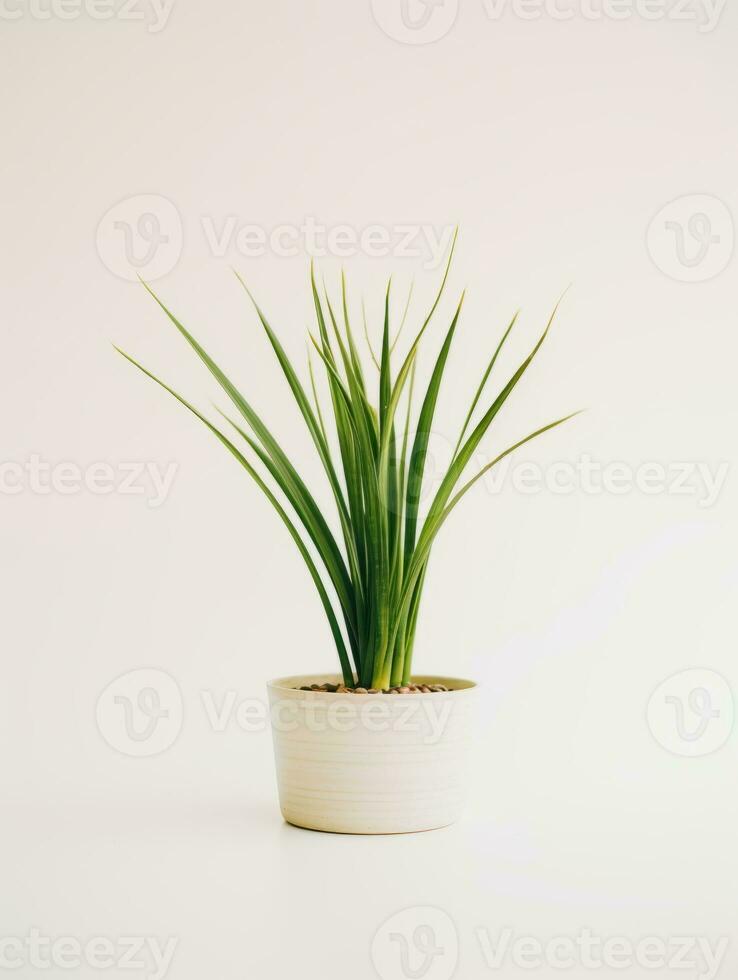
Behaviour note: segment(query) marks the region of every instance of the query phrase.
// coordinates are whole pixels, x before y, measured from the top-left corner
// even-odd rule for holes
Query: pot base
[[[330,829],[326,827],[307,826],[289,819],[282,813],[285,822],[290,826],[300,830],[304,830],[313,833],[323,833],[352,836],[397,836],[420,833],[431,833],[435,831],[445,829],[453,825],[456,821],[432,827],[426,827],[417,829],[399,830],[366,830],[356,831],[340,829]]]

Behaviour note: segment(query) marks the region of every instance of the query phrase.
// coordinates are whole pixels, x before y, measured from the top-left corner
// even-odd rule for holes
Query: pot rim
[[[267,688],[288,696],[304,697],[309,696],[343,698],[344,694],[334,692],[308,691],[299,690],[299,686],[308,684],[343,683],[342,675],[334,673],[292,675],[273,679],[267,682]],[[479,688],[478,681],[446,675],[431,675],[421,674],[413,676],[413,683],[426,684],[444,684],[452,689],[446,692],[431,692],[423,696],[440,698],[450,695],[468,695]],[[380,694],[365,695],[374,699],[378,698],[417,697],[413,692],[404,695]]]

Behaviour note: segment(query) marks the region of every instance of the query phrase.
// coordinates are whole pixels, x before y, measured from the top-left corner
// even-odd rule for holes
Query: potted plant
[[[349,833],[407,832],[442,827],[456,820],[464,800],[465,771],[475,684],[456,678],[413,674],[414,643],[428,562],[434,540],[454,508],[481,476],[520,446],[571,418],[571,414],[541,427],[501,452],[464,483],[464,473],[488,429],[538,352],[553,321],[553,314],[535,347],[496,394],[477,411],[493,368],[517,317],[513,317],[484,370],[468,409],[449,466],[426,507],[421,508],[425,463],[438,395],[463,303],[463,293],[448,327],[421,399],[414,397],[417,352],[443,295],[453,254],[453,244],[436,299],[395,367],[393,354],[408,312],[409,298],[399,330],[393,335],[389,284],[385,293],[381,351],[373,352],[364,315],[364,332],[378,378],[372,379],[360,354],[344,275],[337,305],[318,286],[311,267],[311,287],[318,330],[310,339],[326,379],[329,410],[321,406],[313,365],[309,362],[309,388],[303,384],[270,324],[249,293],[259,319],[302,416],[330,486],[336,510],[336,534],[293,463],[259,414],[174,314],[146,287],[228,396],[239,417],[224,415],[230,435],[122,350],[127,359],[166,390],[203,423],[255,481],[285,525],[305,563],[324,609],[340,663],[340,674],[295,676],[272,681],[268,686],[281,808],[286,821],[308,828]]]

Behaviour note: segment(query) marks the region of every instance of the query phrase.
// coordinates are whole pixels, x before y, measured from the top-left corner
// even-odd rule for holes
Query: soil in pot
[[[304,685],[294,689],[316,693],[375,694],[395,694],[448,692],[452,689],[440,684],[434,685],[419,685],[411,684],[382,689],[367,689],[363,687],[350,688],[342,684],[325,683],[321,684]]]

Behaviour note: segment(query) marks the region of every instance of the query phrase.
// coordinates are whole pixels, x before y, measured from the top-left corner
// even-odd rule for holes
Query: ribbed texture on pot
[[[435,829],[457,821],[466,797],[468,754],[476,697],[473,682],[441,677],[414,677],[417,683],[446,685],[454,690],[429,694],[383,695],[330,694],[295,690],[297,686],[341,680],[329,675],[289,677],[269,683],[269,694],[280,804],[284,818],[294,825],[324,831],[363,834],[400,833]]]

